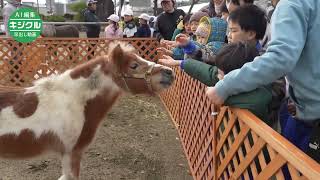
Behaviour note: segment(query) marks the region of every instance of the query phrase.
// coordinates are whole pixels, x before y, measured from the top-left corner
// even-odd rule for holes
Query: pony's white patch
[[[157,64],[154,62],[149,61],[137,55],[136,56],[140,62],[141,61],[147,63],[149,67],[154,65],[154,67],[160,67],[163,65]]]
[[[91,76],[87,78],[72,79],[70,75],[70,70],[60,75],[56,75],[38,80],[34,84],[34,86],[26,89],[26,93],[34,92],[38,95],[39,103],[35,112],[32,116],[25,118],[19,118],[14,112],[12,106],[4,108],[0,113],[0,136],[6,134],[20,134],[23,129],[28,129],[35,133],[37,138],[42,134],[46,132],[52,132],[58,136],[66,147],[72,148],[75,144],[82,130],[85,119],[84,114],[84,108],[87,100],[94,98],[102,89],[108,89],[110,94],[108,95],[114,95],[119,89],[115,84],[111,78],[100,71],[100,66],[95,68]],[[92,80],[97,81],[96,88],[89,87]],[[93,79],[92,76],[96,76]],[[72,149],[66,149],[67,151]]]

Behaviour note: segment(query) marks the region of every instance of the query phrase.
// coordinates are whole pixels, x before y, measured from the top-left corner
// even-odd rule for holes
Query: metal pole
[[[158,0],[153,0],[154,6],[154,16],[157,16],[158,2]]]
[[[40,14],[39,9],[39,0],[37,0],[37,6],[38,14]]]
[[[49,3],[50,9],[49,11],[50,13],[51,16],[53,12],[52,7],[52,0],[49,0]]]

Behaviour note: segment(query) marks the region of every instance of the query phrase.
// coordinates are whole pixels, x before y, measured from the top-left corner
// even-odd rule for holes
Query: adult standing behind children
[[[165,40],[171,40],[171,39],[176,28],[181,16],[183,17],[185,16],[185,12],[184,11],[179,9],[175,9],[175,1],[173,0],[161,0],[161,5],[164,12],[157,17],[156,27],[157,37],[158,40],[164,39]]]
[[[118,16],[114,14],[113,14],[108,17],[109,23],[109,24],[105,29],[105,34],[106,38],[122,38],[123,34],[121,28],[120,30],[118,22],[120,21],[120,20],[119,16]]]
[[[229,12],[230,13],[237,9],[239,7],[245,5],[253,4],[254,2],[254,0],[225,0],[225,4]]]
[[[212,18],[212,17],[221,16],[222,14],[221,9],[221,5],[222,7],[225,3],[224,4],[223,0],[210,0],[209,4],[200,9],[201,12],[205,12],[206,13]]]
[[[131,9],[127,9],[124,13],[125,28],[124,29],[123,36],[127,38],[130,38],[135,36],[133,35],[137,32],[137,28],[133,18],[133,11]]]
[[[271,23],[271,30],[272,34],[270,42],[266,52],[262,56],[258,57],[252,62],[248,63],[240,69],[232,71],[227,75],[213,87],[208,88],[207,95],[214,104],[222,104],[225,99],[229,96],[249,91],[258,87],[269,83],[287,74],[289,85],[289,93],[297,108],[296,116],[290,124],[289,121],[284,129],[283,135],[305,152],[312,151],[317,151],[317,153],[311,153],[313,158],[319,158],[320,148],[314,149],[312,145],[320,143],[319,131],[320,117],[320,76],[319,72],[320,66],[320,60],[319,62],[320,53],[319,49],[320,45],[319,37],[320,21],[320,1],[310,0],[281,0],[278,5],[273,15]],[[318,138],[313,137],[318,134]]]
[[[14,11],[21,7],[21,0],[10,0],[12,1],[8,1],[8,2],[4,7],[2,11],[3,11],[3,16],[4,24],[6,35],[7,36],[9,36],[8,25],[9,18]]]
[[[151,31],[148,23],[150,18],[148,14],[142,13],[139,17],[139,23],[140,25],[135,34],[135,37],[143,37],[148,38],[146,37],[151,37]]]
[[[87,37],[90,38],[98,38],[100,34],[100,29],[101,27],[99,23],[100,21],[96,14],[97,2],[98,1],[93,0],[89,0],[87,6],[87,7],[84,11],[83,15],[84,15],[85,22],[96,22],[96,24],[88,24],[86,25],[87,29]]]

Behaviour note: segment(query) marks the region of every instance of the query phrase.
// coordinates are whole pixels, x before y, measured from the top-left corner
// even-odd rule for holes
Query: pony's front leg
[[[82,153],[80,152],[71,152],[73,153],[64,154],[62,158],[62,171],[63,175],[57,180],[79,180],[80,172],[80,166]]]

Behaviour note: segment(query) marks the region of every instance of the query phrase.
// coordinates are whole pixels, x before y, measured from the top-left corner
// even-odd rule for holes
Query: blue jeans
[[[287,105],[288,104],[284,103],[281,108],[280,111],[280,115],[281,133],[284,137],[297,147],[304,152],[306,152],[308,147],[310,137],[312,129],[312,127],[304,122],[304,121],[296,119],[291,116],[288,111]],[[283,166],[282,170],[286,180],[291,180],[291,177],[289,172],[287,166]]]

